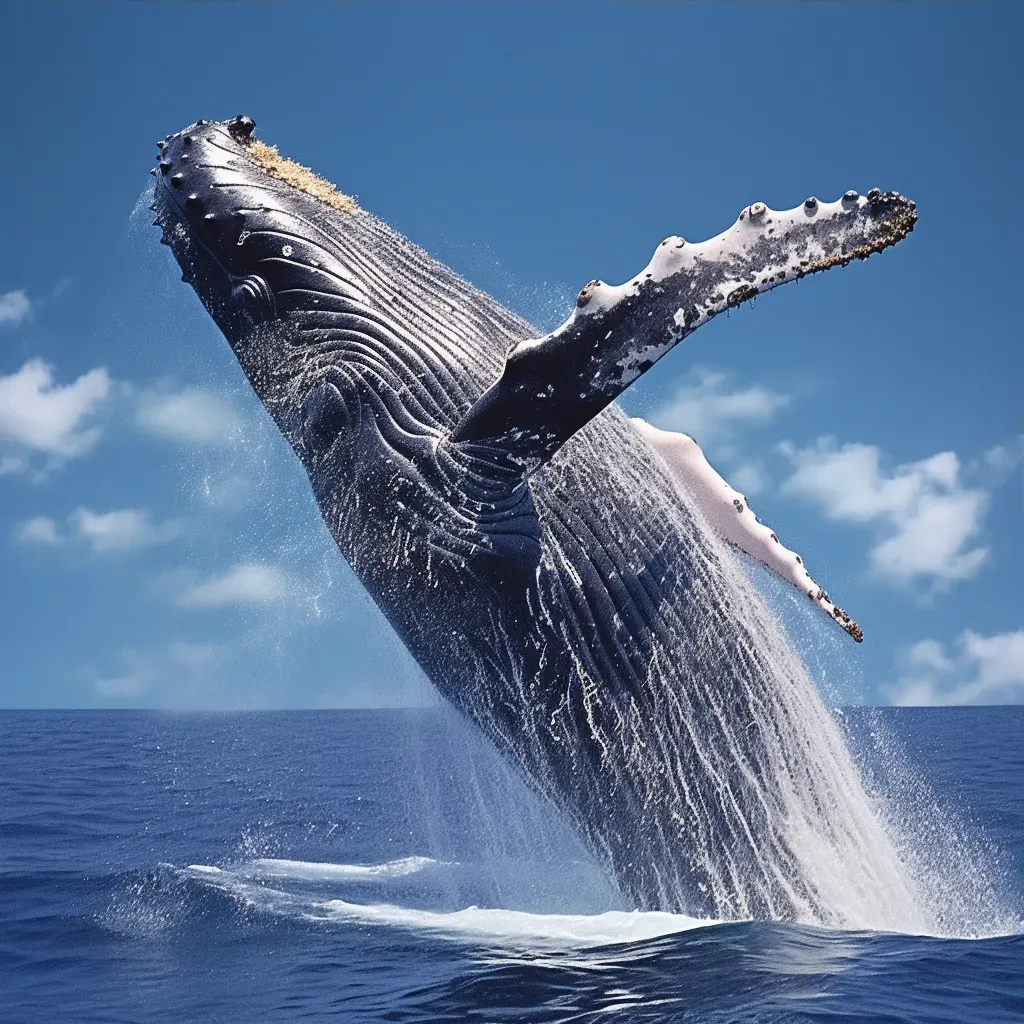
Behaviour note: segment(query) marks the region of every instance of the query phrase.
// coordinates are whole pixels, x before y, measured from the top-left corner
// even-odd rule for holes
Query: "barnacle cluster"
[[[330,182],[316,174],[310,169],[290,159],[281,156],[277,148],[258,140],[252,139],[246,143],[245,154],[273,177],[284,182],[338,210],[349,211],[356,208],[355,198],[342,193]]]

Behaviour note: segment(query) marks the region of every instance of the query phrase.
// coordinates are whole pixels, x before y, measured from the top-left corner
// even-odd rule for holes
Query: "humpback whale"
[[[833,203],[809,199],[782,212],[755,201],[721,235],[697,244],[675,235],[660,242],[647,266],[623,285],[589,282],[564,325],[545,335],[443,266],[326,181],[256,138],[251,117],[198,122],[159,141],[152,206],[163,242],[230,345],[248,380],[303,464],[322,516],[341,552],[442,696],[478,726],[536,789],[568,816],[635,906],[715,915],[858,923],[855,890],[911,891],[898,856],[871,815],[841,737],[734,554],[752,557],[792,585],[858,642],[861,630],[707,461],[695,440],[628,419],[614,399],[679,342],[715,316],[782,284],[871,255],[905,238],[916,221],[915,204],[896,192],[848,192]]]

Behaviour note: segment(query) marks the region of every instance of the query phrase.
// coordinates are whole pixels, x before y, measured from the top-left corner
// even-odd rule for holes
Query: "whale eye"
[[[234,311],[241,315],[253,326],[265,320],[277,319],[276,301],[273,293],[266,281],[257,274],[238,279],[232,286],[230,300]]]
[[[817,208],[818,202],[815,197],[812,196],[807,198],[804,202],[804,207],[808,210],[813,210]]]
[[[854,202],[859,198],[859,194],[854,190],[849,190],[844,194],[843,199],[846,202]]]
[[[762,202],[756,202],[749,207],[749,216],[753,219],[759,218],[764,215],[767,209],[766,205]]]

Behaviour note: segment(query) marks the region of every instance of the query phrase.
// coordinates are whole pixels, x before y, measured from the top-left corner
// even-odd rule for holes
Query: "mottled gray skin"
[[[773,780],[756,777],[764,734],[757,721],[761,699],[780,684],[759,654],[762,643],[733,608],[751,597],[731,574],[659,458],[608,398],[587,413],[555,455],[526,477],[516,452],[484,435],[456,444],[451,435],[503,370],[508,351],[536,330],[359,208],[341,212],[277,180],[246,156],[250,122],[200,122],[163,142],[154,205],[165,243],[223,331],[248,378],[306,469],[322,515],[344,556],[443,697],[475,721],[536,788],[560,807],[610,866],[625,894],[637,907],[723,914],[731,891],[763,871],[763,847],[775,848],[773,863],[787,862],[786,839],[773,819],[782,809]],[[722,872],[692,854],[686,837],[698,823],[715,820]],[[794,897],[767,875],[755,906],[744,904],[742,912],[785,917]]]

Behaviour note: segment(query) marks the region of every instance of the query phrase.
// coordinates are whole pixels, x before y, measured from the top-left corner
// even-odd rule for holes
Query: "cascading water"
[[[624,416],[613,408],[583,429],[544,474],[577,495],[609,489],[615,494],[607,507],[627,509],[643,494],[667,537],[684,538],[695,578],[677,580],[658,609],[671,635],[685,637],[685,649],[652,649],[644,691],[649,702],[620,704],[576,661],[571,667],[585,706],[579,726],[597,736],[601,765],[578,764],[608,791],[627,792],[640,820],[636,823],[649,845],[640,851],[659,898],[649,908],[710,912],[723,919],[766,917],[839,927],[934,932],[944,914],[934,909],[933,883],[896,823],[883,824],[839,729],[782,626],[750,579],[734,550],[721,541],[680,483],[668,475],[657,455],[636,461],[634,451],[609,460],[609,452],[620,451]],[[469,713],[557,804],[558,782],[543,785],[547,767],[542,750],[550,741],[551,721],[522,719],[519,724],[534,750],[503,741],[505,729],[494,725],[490,707],[477,705]],[[694,666],[723,664],[720,629],[705,607],[725,605],[739,643],[724,655],[726,672],[694,671]],[[471,319],[474,298],[457,279],[445,296],[450,317]],[[609,544],[627,552],[636,542],[634,521],[608,517]],[[416,265],[415,279],[437,279],[438,267],[426,254],[403,248],[401,258]],[[691,908],[683,876],[700,876],[705,905]],[[536,487],[540,517],[552,526],[558,501],[546,501],[547,487]],[[592,822],[576,819],[577,827],[600,851],[607,838],[593,835]],[[608,717],[603,725],[588,708],[599,705]],[[534,703],[521,679],[523,707]],[[696,591],[715,593],[715,601],[702,601]]]
[[[733,728],[756,728],[761,737],[761,762],[749,766],[748,783],[759,791],[758,804],[771,807],[772,835],[759,837],[758,850],[761,871],[753,879],[734,871],[722,878],[722,901],[745,915],[752,901],[747,890],[757,888],[756,897],[772,901],[772,891],[781,887],[796,911],[796,921],[847,928],[930,932],[934,925],[917,882],[875,812],[839,728],[821,700],[808,673],[781,626],[749,581],[732,552],[720,551],[722,567],[740,597],[735,613],[743,618],[749,634],[758,638],[756,656],[768,667],[775,685],[759,692],[745,685],[746,716],[737,716],[735,707],[727,713]],[[712,752],[700,743],[699,730],[690,730],[701,761],[708,764],[711,778],[716,780],[715,757],[744,756],[741,743],[731,735],[732,748]],[[695,846],[710,856],[708,837],[696,835]],[[727,712],[710,697],[708,705],[724,718]],[[754,650],[738,651],[739,658],[753,658]]]
[[[650,488],[652,464],[621,459],[601,484],[626,504],[644,480],[666,534],[684,538],[694,577],[679,580],[657,611],[668,626],[667,635],[686,638],[676,649],[652,648],[641,702],[634,698],[618,702],[575,663],[576,684],[566,681],[567,703],[575,689],[583,706],[575,727],[589,732],[600,752],[600,765],[577,764],[582,787],[591,786],[589,806],[601,806],[604,793],[632,809],[620,828],[637,834],[619,835],[604,821],[599,831],[569,803],[563,808],[612,864],[630,899],[629,878],[642,875],[646,908],[712,913],[722,919],[771,918],[832,927],[934,933],[957,929],[942,909],[952,879],[939,877],[893,820],[884,822],[862,779],[839,726],[824,705],[800,656],[733,551],[721,542],[678,486]],[[530,728],[532,749],[517,749],[527,774],[556,794],[556,783],[545,786],[545,757],[537,751],[550,741],[551,722],[534,719]],[[589,425],[573,443],[607,453],[615,439],[617,411]],[[995,897],[980,867],[959,865],[973,874],[973,917],[996,921]],[[602,464],[575,448],[549,472],[574,477],[573,488],[587,488],[585,467]],[[604,545],[635,543],[632,523],[612,521]],[[733,624],[735,645],[724,651],[714,612],[724,609]],[[691,896],[694,877],[704,900],[695,908]],[[473,715],[486,726],[486,708]]]

